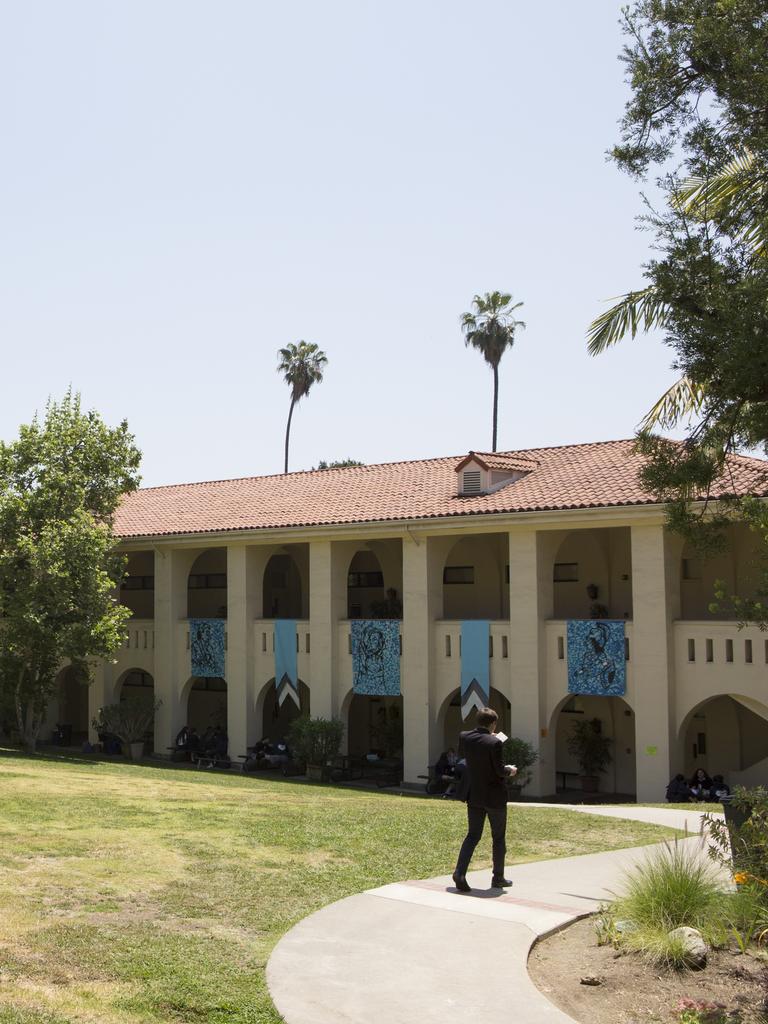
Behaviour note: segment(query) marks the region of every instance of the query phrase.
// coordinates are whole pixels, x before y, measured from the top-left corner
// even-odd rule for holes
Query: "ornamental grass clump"
[[[627,874],[624,893],[611,905],[611,917],[624,923],[615,938],[615,944],[623,949],[640,953],[652,963],[680,968],[688,965],[688,955],[681,937],[669,935],[676,929],[686,926],[698,930],[709,945],[722,945],[725,939],[722,911],[726,896],[712,867],[695,852],[676,843],[661,847]]]

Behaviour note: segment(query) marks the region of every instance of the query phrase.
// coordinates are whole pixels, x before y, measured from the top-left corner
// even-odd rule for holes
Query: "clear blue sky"
[[[463,346],[458,319],[476,291],[511,290],[529,326],[501,366],[499,446],[515,448],[624,437],[673,378],[669,353],[656,339],[629,341],[596,361],[585,353],[584,328],[609,298],[638,285],[650,238],[634,229],[641,189],[605,160],[627,93],[620,62],[619,0],[533,4],[517,0],[220,0],[133,0],[129,3],[31,0],[5,5],[0,23],[0,334],[4,349],[0,436],[9,440],[50,395],[60,397],[70,383],[111,422],[126,416],[144,453],[145,485],[280,472],[289,391],[275,372],[277,348],[299,339],[317,342],[330,357],[325,380],[294,414],[291,469],[351,456],[370,463],[459,453],[490,448],[491,376],[481,357]]]

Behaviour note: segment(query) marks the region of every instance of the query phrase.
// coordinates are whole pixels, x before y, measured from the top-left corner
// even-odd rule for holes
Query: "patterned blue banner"
[[[274,624],[274,631],[275,679],[279,706],[289,697],[300,707],[300,701],[298,689],[297,646],[297,637],[296,620],[288,619],[275,619]]]
[[[489,620],[467,620],[461,622],[461,718],[465,720],[474,706],[478,710],[488,705],[490,693],[489,641],[490,625]]]
[[[191,675],[199,677],[224,677],[225,671],[225,619],[189,619],[191,660]]]
[[[624,696],[626,689],[625,624],[623,620],[569,620],[567,627],[568,692],[575,694],[609,696]]]
[[[353,674],[353,692],[359,694],[386,696],[398,696],[400,692],[400,621],[391,620],[352,620],[351,627]]]

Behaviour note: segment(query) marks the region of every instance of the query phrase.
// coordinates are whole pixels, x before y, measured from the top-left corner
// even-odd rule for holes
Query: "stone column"
[[[672,619],[676,604],[673,586],[673,566],[668,554],[669,542],[662,524],[631,526],[633,622],[630,662],[632,677],[632,701],[635,712],[635,732],[637,799],[641,802],[663,801],[665,789],[671,775],[672,755],[674,747]]]
[[[537,532],[533,530],[515,530],[509,532],[510,624],[509,662],[510,679],[511,725],[512,734],[530,743],[539,753],[540,758],[532,772],[532,779],[525,791],[528,796],[551,795],[555,790],[554,744],[548,735],[546,699],[546,678],[545,621],[553,615],[552,559],[562,537],[562,532]]]
[[[189,654],[185,657],[179,634],[179,623],[187,618],[187,584],[189,571],[199,551],[157,547],[155,551],[155,655],[154,696],[163,702],[155,716],[155,751],[165,757],[186,720],[187,705],[182,700],[183,689],[190,675]]]
[[[242,544],[227,547],[227,628],[226,669],[227,697],[227,725],[230,757],[234,760],[259,738],[255,710],[255,642],[254,621],[256,617],[257,589],[261,594],[263,573],[259,574],[253,569],[254,549]]]
[[[442,615],[442,568],[446,554],[457,538],[414,538],[408,533],[403,539],[403,605],[401,683],[403,699],[404,763],[404,781],[411,785],[422,785],[424,781],[417,777],[426,774],[427,766],[437,758],[439,751],[430,748],[431,722],[436,717],[434,675],[434,621]]]
[[[355,543],[320,540],[311,543],[309,549],[310,682],[312,716],[326,718],[339,717],[344,694],[340,692],[338,665],[338,623],[347,616],[347,574],[349,563],[357,547]]]

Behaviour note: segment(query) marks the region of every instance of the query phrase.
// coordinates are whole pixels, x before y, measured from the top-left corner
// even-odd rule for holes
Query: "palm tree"
[[[728,221],[733,238],[749,247],[758,260],[768,258],[768,188],[759,163],[750,150],[743,150],[711,178],[691,177],[683,181],[671,199],[671,204],[696,221],[716,216]],[[591,323],[587,332],[588,350],[591,355],[598,355],[629,334],[633,338],[639,333],[666,326],[671,311],[653,285],[628,293]],[[669,429],[683,419],[702,410],[707,394],[706,384],[683,376],[670,387],[645,416],[639,425],[640,433],[649,433],[656,428]]]
[[[505,351],[513,347],[516,328],[525,329],[525,323],[514,318],[514,312],[522,306],[522,302],[512,304],[512,294],[495,291],[481,296],[475,294],[472,304],[473,310],[463,314],[461,322],[466,345],[474,348],[481,352],[486,362],[491,366],[493,373],[493,426],[492,451],[497,451],[498,385],[498,369],[500,361]]]
[[[319,348],[317,344],[304,342],[303,340],[279,350],[280,361],[277,368],[291,388],[291,399],[285,439],[285,452],[284,473],[288,472],[289,441],[292,415],[296,403],[309,394],[312,384],[321,382],[323,378],[323,370],[328,361],[327,356]]]

